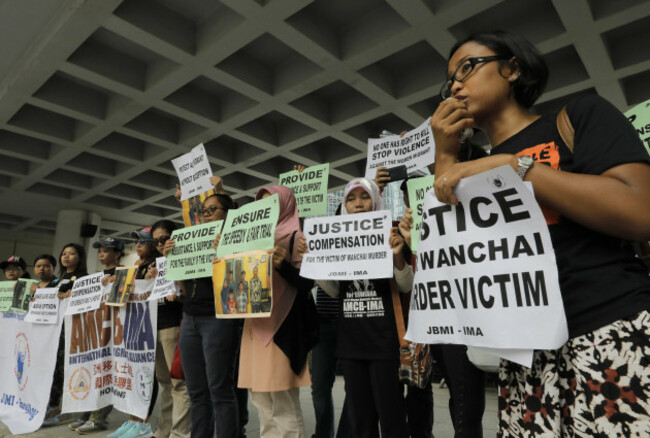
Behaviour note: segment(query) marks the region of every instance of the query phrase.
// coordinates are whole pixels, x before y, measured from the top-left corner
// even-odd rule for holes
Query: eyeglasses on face
[[[165,244],[170,238],[170,236],[161,236],[163,237],[153,239],[153,244],[156,246],[160,246]]]
[[[442,98],[446,99],[452,96],[452,91],[451,91],[454,81],[463,82],[471,73],[478,64],[499,60],[507,59],[507,57],[496,55],[491,56],[479,57],[473,57],[465,59],[457,68],[454,73],[443,85],[440,92]]]
[[[203,207],[201,210],[201,214],[205,216],[206,215],[211,216],[218,210],[226,210],[225,208],[221,207]]]

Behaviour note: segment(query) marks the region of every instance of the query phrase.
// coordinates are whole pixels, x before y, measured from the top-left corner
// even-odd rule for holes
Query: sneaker
[[[73,422],[72,423],[68,425],[68,428],[73,431],[76,431],[76,429],[84,424],[85,424],[86,420],[80,419],[76,419],[78,420],[73,420]]]
[[[45,419],[42,424],[43,427],[49,427],[56,426],[68,423],[74,420],[69,414],[60,414],[60,413]]]
[[[134,422],[134,426],[133,426],[126,432],[119,436],[119,438],[149,438],[153,437],[153,432],[149,423]]]
[[[131,427],[133,427],[136,423],[130,420],[129,420],[125,422],[118,428],[118,429],[107,436],[107,438],[117,438],[128,431]]]
[[[105,426],[90,420],[87,420],[83,425],[79,426],[76,430],[77,433],[82,435],[89,434],[95,432],[106,430],[108,428]]]

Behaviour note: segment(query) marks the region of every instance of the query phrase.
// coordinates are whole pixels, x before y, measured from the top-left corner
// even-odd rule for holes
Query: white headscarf
[[[359,188],[369,194],[373,202],[373,206],[372,210],[375,211],[384,210],[384,205],[383,198],[380,190],[374,181],[364,178],[355,178],[348,183],[345,189],[341,209],[341,214],[349,214],[346,208],[346,199],[349,193],[353,190]]]

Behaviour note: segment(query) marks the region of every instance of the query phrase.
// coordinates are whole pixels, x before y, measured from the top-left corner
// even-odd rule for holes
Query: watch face
[[[520,158],[523,165],[528,166],[532,165],[534,162],[533,158],[529,156],[521,156]]]

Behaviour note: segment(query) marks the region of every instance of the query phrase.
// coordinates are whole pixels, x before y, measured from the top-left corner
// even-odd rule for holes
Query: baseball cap
[[[118,251],[124,253],[125,245],[124,241],[110,237],[103,240],[93,243],[93,248],[97,249],[101,247],[112,248]]]
[[[144,228],[139,231],[135,231],[131,232],[131,237],[147,242],[153,242],[153,239],[150,227],[145,227],[147,228]]]
[[[21,257],[17,256],[12,256],[7,260],[0,263],[0,269],[5,270],[9,264],[13,264],[18,265],[21,269],[25,270],[26,268],[26,264],[24,260]]]

